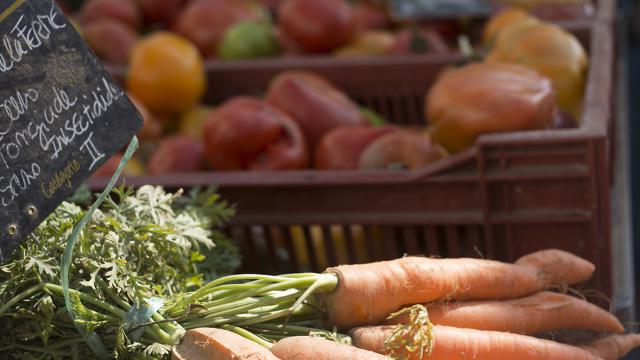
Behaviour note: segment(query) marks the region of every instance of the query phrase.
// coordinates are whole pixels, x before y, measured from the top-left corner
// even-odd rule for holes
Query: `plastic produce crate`
[[[125,181],[130,185],[157,184],[170,188],[218,185],[223,198],[238,205],[238,212],[228,230],[243,249],[245,271],[275,273],[310,270],[321,271],[327,266],[396,258],[405,254],[419,254],[452,257],[468,256],[513,261],[522,255],[542,248],[559,248],[573,252],[596,263],[597,272],[589,286],[611,296],[611,251],[609,217],[609,130],[611,123],[612,72],[614,48],[610,26],[603,23],[573,30],[589,50],[591,59],[583,113],[579,128],[573,129],[518,132],[486,135],[479,137],[474,147],[417,171],[335,172],[307,171],[265,172],[221,172],[130,178]],[[424,123],[423,98],[438,72],[460,57],[452,55],[349,59],[327,62],[317,58],[227,63],[208,67],[211,86],[206,100],[215,103],[236,94],[260,94],[273,76],[281,70],[295,68],[315,71],[327,77],[359,102],[380,112],[388,119],[405,124]],[[105,184],[93,181],[96,188]]]

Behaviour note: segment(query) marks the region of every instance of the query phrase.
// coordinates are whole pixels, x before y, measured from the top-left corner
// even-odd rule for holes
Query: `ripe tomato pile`
[[[325,169],[338,170],[373,169],[415,169],[472,146],[478,135],[491,132],[554,128],[576,126],[580,117],[588,59],[580,42],[571,34],[546,20],[578,19],[590,16],[594,7],[589,3],[553,5],[529,1],[518,1],[519,8],[498,9],[488,23],[455,19],[419,22],[394,22],[383,7],[371,1],[321,0],[87,0],[72,16],[91,47],[108,65],[127,67],[126,85],[130,96],[146,120],[140,137],[145,144],[139,157],[130,167],[130,174],[158,174],[196,171]],[[214,106],[202,104],[208,81],[216,82],[206,72],[206,63],[270,57],[324,56],[328,57],[381,56],[457,53],[458,35],[467,35],[481,61],[445,69],[430,89],[425,89],[424,127],[405,128],[392,125],[401,119],[384,119],[374,111],[360,106],[336,85],[316,74],[304,71],[286,71],[274,77],[260,98],[242,94]],[[116,160],[101,169],[100,174],[110,174]]]

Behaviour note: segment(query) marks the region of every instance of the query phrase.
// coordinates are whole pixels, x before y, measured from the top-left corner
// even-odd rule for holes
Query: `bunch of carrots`
[[[331,359],[431,359],[518,359],[523,360],[546,359],[607,360],[618,359],[640,345],[640,334],[625,334],[622,324],[610,313],[582,299],[548,290],[583,283],[591,277],[595,269],[593,264],[572,254],[558,250],[544,250],[522,257],[513,264],[481,259],[441,259],[414,257],[360,265],[346,265],[328,269],[315,284],[310,285],[290,310],[294,314],[298,305],[322,310],[322,328],[349,332],[350,338],[337,336],[331,341],[326,337],[296,336],[296,329],[281,318],[279,324],[258,324],[251,328],[225,325],[220,328],[196,328],[188,331],[171,353],[174,360],[219,359]],[[534,336],[564,330],[588,330],[593,336],[588,343],[567,344]]]

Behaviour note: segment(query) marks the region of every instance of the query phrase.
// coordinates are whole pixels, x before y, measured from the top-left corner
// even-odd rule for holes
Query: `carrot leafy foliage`
[[[78,239],[70,272],[71,301],[76,317],[75,322],[99,337],[114,358],[131,359],[152,359],[165,357],[184,331],[179,325],[166,322],[156,313],[153,320],[159,323],[144,328],[144,332],[135,339],[125,330],[127,315],[132,306],[144,306],[155,297],[166,299],[190,291],[215,278],[233,273],[240,264],[238,249],[218,230],[234,214],[234,209],[223,202],[213,190],[195,191],[187,196],[181,192],[169,193],[158,187],[144,186],[135,191],[124,188],[116,189],[100,210],[96,211]],[[84,208],[66,201],[40,225],[19,248],[11,261],[0,267],[0,359],[83,359],[94,358],[85,339],[76,330],[66,311],[60,283],[60,267],[66,242],[74,226],[84,214]]]

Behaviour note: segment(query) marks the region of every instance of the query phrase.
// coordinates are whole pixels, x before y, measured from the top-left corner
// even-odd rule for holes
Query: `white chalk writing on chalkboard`
[[[2,39],[4,53],[0,51],[0,71],[4,73],[13,69],[15,65],[23,60],[23,57],[33,50],[38,48],[43,44],[43,40],[48,40],[53,31],[65,28],[67,24],[56,22],[57,13],[53,5],[48,14],[38,14],[32,19],[25,20],[23,15],[18,19],[11,30],[10,35],[5,34]]]
[[[0,264],[26,238],[29,233],[101,165],[126,144],[141,127],[142,119],[121,88],[101,64],[53,0],[12,0],[0,2]]]
[[[42,159],[46,161],[56,159],[64,150],[87,132],[92,124],[100,118],[118,98],[124,96],[124,92],[113,85],[104,77],[99,86],[90,90],[87,94],[72,95],[66,90],[53,87],[51,91],[54,95],[54,99],[40,99],[51,103],[45,105],[42,115],[34,114],[28,124],[19,131],[13,132],[11,137],[6,137],[16,121],[29,110],[29,104],[39,102],[39,91],[30,88],[23,92],[18,91],[16,97],[12,97],[0,105],[0,110],[8,102],[11,106],[6,107],[4,112],[0,111],[0,121],[5,128],[0,130],[0,164],[8,169],[13,168],[11,161],[19,157],[22,150],[27,152],[29,147],[35,144],[50,155],[50,159]],[[10,176],[6,177],[0,177],[0,205],[8,206],[19,190],[25,190],[31,182],[38,177],[40,171],[34,171],[37,167],[32,166],[30,170],[19,169]],[[96,146],[92,140],[92,132],[82,139],[80,147],[92,160],[89,170],[93,170],[97,162],[105,156]],[[50,126],[62,117],[66,118],[62,127],[56,127]]]

